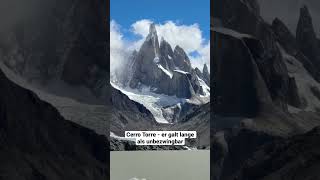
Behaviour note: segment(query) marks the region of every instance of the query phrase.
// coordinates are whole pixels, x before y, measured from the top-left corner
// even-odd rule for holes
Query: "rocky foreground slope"
[[[318,127],[305,134],[295,136],[289,139],[273,141],[272,143],[265,145],[256,152],[254,154],[252,158],[247,161],[239,172],[241,172],[238,175],[239,179],[263,179],[267,180],[290,179],[296,180],[305,179],[319,179],[320,161],[320,146],[319,148],[320,131],[319,127]]]
[[[0,178],[7,179],[53,179],[106,179],[109,174],[107,163],[108,162],[107,149],[107,139],[103,135],[98,135],[93,131],[71,122],[64,119],[53,106],[39,99],[34,93],[19,86],[13,83],[0,71],[0,125],[0,132],[1,136],[0,141],[0,157],[1,161],[0,165],[1,173]]]

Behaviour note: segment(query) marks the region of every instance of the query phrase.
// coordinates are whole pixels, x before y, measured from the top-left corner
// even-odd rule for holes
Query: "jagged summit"
[[[149,29],[149,34],[157,34],[156,27],[155,28],[155,23],[151,23],[153,24],[150,24]]]
[[[308,28],[312,28],[313,29],[312,17],[311,16],[307,6],[305,5],[303,5],[300,9],[300,15],[298,25],[299,27],[299,23],[301,27],[301,25],[305,25],[307,29]]]
[[[301,51],[313,64],[317,69],[319,72],[320,68],[320,49],[314,28],[312,20],[312,18],[307,7],[308,6],[303,6],[300,10],[300,15],[298,23],[296,32],[296,36],[297,44],[298,44]]]
[[[173,51],[170,44],[162,37],[159,46],[157,31],[154,23],[149,26],[149,34],[134,59],[132,59],[133,63],[132,69],[128,69],[128,72],[132,72],[132,78],[130,79],[129,86],[134,89],[139,89],[142,85],[153,88],[157,94],[175,95],[179,97],[189,98],[198,93],[204,96],[204,90],[201,90],[200,83],[191,65],[190,59],[185,51],[178,44]],[[204,76],[198,76],[201,78]],[[204,78],[203,80],[207,82]]]
[[[208,64],[204,64],[203,70],[202,70],[204,82],[205,81],[209,86],[210,82],[210,75],[207,65]]]
[[[179,70],[182,70],[187,72],[191,72],[192,69],[190,60],[188,56],[184,50],[178,45],[177,45],[174,50],[174,58],[173,60],[176,66]]]
[[[305,4],[300,8],[300,12],[302,16],[303,15],[310,16],[310,14],[307,6]]]
[[[152,43],[154,47],[159,47],[158,37],[156,28],[154,23],[152,23],[151,25],[150,23],[149,29],[149,33],[146,39],[146,41],[152,40]]]
[[[176,45],[174,49],[174,51],[183,52],[181,51],[185,52],[184,51],[179,45]]]
[[[201,72],[206,73],[210,74],[209,73],[208,69],[207,65],[208,64],[204,64],[203,71]]]
[[[171,48],[169,49],[172,49],[170,45],[164,38],[165,37],[161,37],[160,43],[160,47],[163,46],[167,46]]]

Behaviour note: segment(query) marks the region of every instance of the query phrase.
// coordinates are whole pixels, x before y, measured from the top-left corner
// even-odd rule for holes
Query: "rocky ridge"
[[[126,72],[132,72],[132,78],[130,78],[129,86],[134,89],[139,89],[143,85],[150,87],[156,93],[164,94],[184,98],[190,98],[196,95],[205,95],[204,91],[200,84],[198,78],[202,77],[205,82],[208,83],[209,75],[207,66],[204,67],[203,72],[197,71],[191,67],[191,63],[189,58],[185,51],[181,47],[177,46],[173,50],[168,42],[162,38],[159,45],[155,24],[151,24],[149,30],[149,34],[146,38],[139,51],[135,52]]]
[[[314,43],[317,39],[312,34],[313,29],[311,18],[306,7],[302,7],[296,36],[292,35],[281,20],[275,19],[271,25],[267,23],[260,17],[258,3],[253,0],[236,1],[232,0],[216,1],[213,6],[214,17],[219,21],[213,28],[213,40],[215,45],[212,50],[213,58],[213,77],[212,82],[215,91],[211,127],[213,132],[211,140],[211,148],[216,150],[211,155],[213,165],[214,179],[260,179],[266,179],[273,173],[272,178],[278,177],[280,171],[272,170],[267,172],[255,171],[254,176],[246,174],[246,163],[252,169],[258,168],[255,163],[251,164],[251,159],[264,145],[278,141],[282,142],[286,138],[290,139],[294,135],[305,133],[320,124],[320,118],[317,110],[320,105],[317,95],[319,85],[318,78],[317,57],[316,53],[318,46]],[[266,154],[259,156],[260,160],[269,157],[270,148]],[[263,168],[269,168],[268,164],[264,164]],[[289,152],[280,150],[280,154]],[[307,171],[301,171],[300,177]],[[311,171],[316,174],[316,171]]]

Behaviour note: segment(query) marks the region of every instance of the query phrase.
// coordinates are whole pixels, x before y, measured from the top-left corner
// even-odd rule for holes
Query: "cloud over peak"
[[[167,21],[165,22],[156,24],[157,34],[160,42],[161,38],[163,38],[174,48],[178,45],[184,49],[189,56],[192,64],[194,68],[197,67],[202,70],[204,64],[210,64],[210,44],[209,40],[205,40],[198,24],[185,25],[177,22],[171,21]],[[135,35],[136,35],[140,38],[137,41],[125,43],[126,45],[126,49],[134,49],[138,50],[149,32],[149,27],[151,23],[155,23],[151,20],[147,19],[143,19],[137,21],[131,25],[130,31]],[[113,19],[111,22],[111,42],[110,46],[112,52],[112,47],[121,47],[124,43],[124,39],[118,27]],[[193,56],[194,52],[196,52],[197,56]],[[112,42],[114,41],[121,41],[119,42]]]
[[[159,40],[163,37],[173,48],[178,45],[184,49],[187,53],[191,53],[191,52],[200,50],[201,49],[203,45],[205,40],[203,39],[201,30],[200,29],[198,24],[186,25],[181,25],[172,21],[168,21],[162,24],[156,24],[157,33],[158,33]],[[149,27],[151,23],[154,23],[152,21],[147,19],[143,19],[143,20],[136,21],[131,27],[132,32],[135,34],[145,38],[148,35],[149,31]]]

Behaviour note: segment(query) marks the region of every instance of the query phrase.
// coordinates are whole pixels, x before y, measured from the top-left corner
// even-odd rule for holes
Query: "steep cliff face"
[[[320,124],[320,118],[317,112],[320,104],[317,97],[319,86],[319,71],[316,65],[316,45],[311,20],[305,7],[301,9],[301,16],[296,38],[279,19],[275,19],[271,25],[266,23],[259,15],[259,9],[256,2],[245,0],[235,0],[217,1],[213,3],[213,16],[217,19],[212,30],[214,45],[212,51],[213,73],[212,80],[214,89],[213,116],[211,126],[213,132],[211,140],[211,148],[216,149],[211,155],[213,165],[214,179],[275,179],[280,178],[279,174],[283,173],[292,178],[288,173],[291,166],[297,168],[297,177],[307,176],[310,171],[310,178],[318,174],[317,170],[305,171],[303,167],[299,168],[294,159],[288,163],[276,156],[278,152],[287,157],[293,151],[272,146],[261,155],[260,147],[269,143],[276,144],[275,142],[286,142],[285,137],[292,143],[288,149],[294,149],[297,143],[292,140],[291,136],[305,133]],[[272,169],[270,163],[276,161],[279,169]],[[304,137],[308,141],[307,136],[301,135],[301,142]],[[311,163],[314,168],[318,162]]]
[[[159,45],[157,33],[154,24],[152,24],[149,28],[149,33],[141,47],[135,59],[133,70],[133,76],[131,80],[130,85],[132,88],[137,88],[141,83],[144,84],[149,85],[153,84],[156,80],[160,78],[162,74],[160,68],[158,68],[156,63],[160,63],[160,58]]]
[[[186,72],[190,72],[192,68],[191,67],[191,63],[189,58],[185,51],[179,46],[176,46],[174,50],[174,55],[173,53],[174,57],[173,60],[176,68],[178,68],[178,69]]]
[[[204,82],[205,81],[209,87],[210,85],[210,74],[208,69],[207,64],[204,64],[203,70],[202,70]]]
[[[190,60],[186,52],[181,47],[177,46],[172,50],[171,45],[162,38],[159,46],[157,32],[154,24],[150,24],[149,33],[137,54],[130,60],[132,65],[129,66],[128,72],[132,72],[132,78],[130,78],[129,86],[132,88],[137,89],[144,85],[150,87],[157,93],[184,98],[190,98],[196,95],[205,95],[204,91],[200,85],[199,78],[200,78],[192,67]],[[205,76],[202,76],[202,72],[198,73],[204,81],[207,81],[209,74],[208,69],[205,69]]]
[[[143,105],[131,100],[124,94],[121,91],[111,87],[111,95],[112,113],[112,117],[108,120],[110,120],[110,131],[115,134],[119,136],[124,137],[124,131],[132,131],[136,130],[138,131],[143,129],[147,130],[155,127],[157,123],[154,118],[150,111],[146,109]]]
[[[301,50],[298,44],[299,44],[296,38],[295,37],[289,30],[281,20],[276,18],[272,23],[272,28],[276,36],[276,38],[279,43],[286,52],[300,61],[308,72],[310,73],[315,80],[319,81],[320,76],[317,68],[313,63]]]
[[[77,85],[83,85],[92,89],[95,93],[100,94],[101,78],[105,77],[108,65],[106,49],[108,38],[107,34],[106,9],[107,6],[105,1],[98,0],[90,1],[64,1],[48,0],[42,1],[34,0],[27,6],[21,12],[19,20],[14,21],[5,31],[1,31],[1,56],[6,65],[29,80],[44,83],[48,83],[53,79],[61,79],[69,83]],[[19,4],[18,0],[11,3]],[[6,14],[10,17],[10,11]]]
[[[317,69],[318,73],[320,69],[320,54],[319,50],[320,50],[319,44],[315,33],[311,16],[307,7],[305,6],[300,9],[300,15],[297,27],[296,33],[296,37],[298,45],[301,51],[313,64]]]
[[[91,179],[104,179],[108,177],[108,168],[107,163],[108,159],[107,152],[107,139],[103,136],[98,135],[93,131],[80,126],[65,120],[53,106],[41,100],[32,92],[22,88],[8,80],[6,76],[0,70],[0,132],[1,136],[0,141],[1,146],[0,155],[1,160],[0,167],[2,173],[0,177],[7,179]]]
[[[167,69],[175,69],[175,65],[173,61],[172,57],[174,57],[174,53],[171,46],[165,39],[161,39],[160,46],[160,53],[161,57],[160,59],[161,65]]]
[[[258,64],[259,68],[267,86],[270,91],[272,99],[275,104],[283,109],[286,109],[286,96],[288,89],[288,84],[289,78],[285,64],[280,51],[277,46],[274,34],[270,26],[262,20],[258,13],[259,12],[252,4],[257,4],[257,1],[235,1],[229,0],[224,2],[220,1],[216,2],[214,8],[215,13],[214,16],[219,19],[223,27],[229,28],[238,32],[251,35],[259,39],[264,49],[264,61]],[[276,84],[275,81],[279,81]]]
[[[257,59],[253,55],[261,56],[260,51],[253,51],[256,49],[250,49],[247,42],[255,43],[259,44],[259,41],[247,35],[240,34],[231,30],[220,28],[215,28],[214,33],[214,42],[216,46],[213,53],[214,59],[213,72],[215,92],[214,98],[215,97],[216,104],[215,112],[222,115],[229,116],[237,116],[254,117],[263,111],[263,106],[272,105],[271,95],[267,88],[266,84],[259,70]]]

